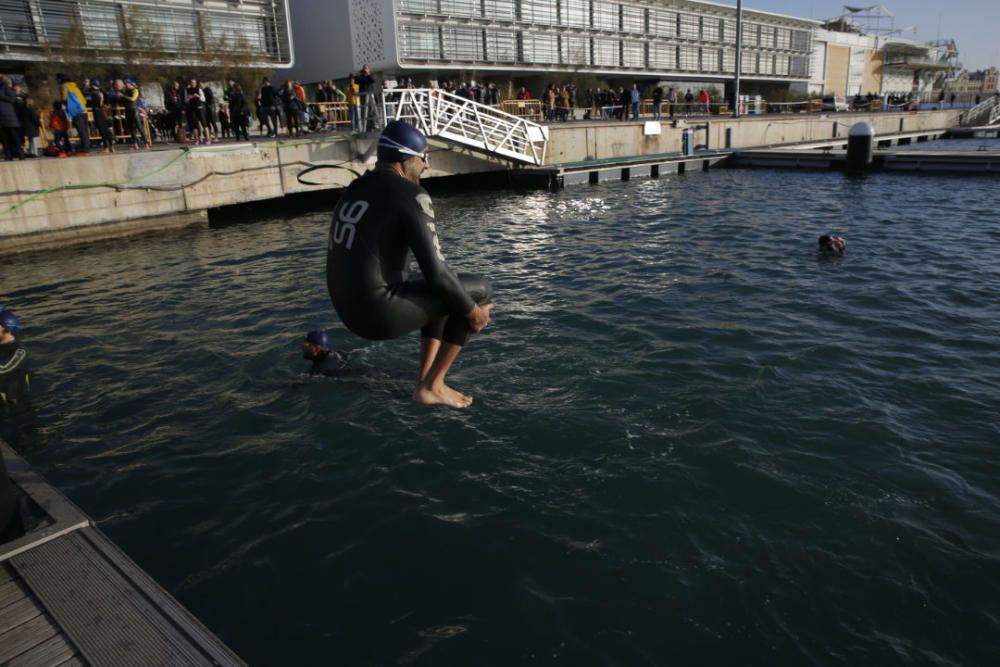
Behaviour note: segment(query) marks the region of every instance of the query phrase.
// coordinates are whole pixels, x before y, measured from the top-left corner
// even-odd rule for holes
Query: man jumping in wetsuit
[[[420,370],[412,398],[419,403],[464,408],[472,404],[472,398],[446,385],[445,376],[471,333],[481,331],[490,321],[492,289],[488,281],[478,275],[453,273],[444,260],[436,230],[430,196],[419,184],[421,175],[427,168],[427,141],[422,132],[403,121],[390,121],[379,138],[376,168],[352,182],[338,202],[328,238],[327,281],[330,297],[343,323],[358,336],[375,340],[395,338],[420,329]],[[412,250],[423,276],[411,280],[408,275],[408,256]]]

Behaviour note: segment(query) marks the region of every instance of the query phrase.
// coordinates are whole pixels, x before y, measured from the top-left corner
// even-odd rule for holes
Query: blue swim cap
[[[324,349],[330,349],[330,344],[328,334],[322,330],[315,330],[308,333],[305,338],[305,342],[315,345]]]
[[[422,157],[427,147],[427,140],[423,132],[404,121],[395,120],[388,123],[382,132],[378,142],[377,158],[378,162],[401,162],[414,157]]]
[[[2,310],[0,313],[0,327],[10,332],[15,335],[19,334],[21,330],[20,324],[17,318],[13,312],[9,310]]]

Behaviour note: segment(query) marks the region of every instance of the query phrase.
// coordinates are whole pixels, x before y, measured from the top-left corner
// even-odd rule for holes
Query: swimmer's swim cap
[[[19,334],[21,329],[20,323],[14,313],[8,310],[2,310],[0,313],[0,326],[15,335]]]
[[[414,157],[423,157],[427,144],[427,140],[424,134],[420,130],[404,121],[396,120],[388,123],[378,139],[377,162],[401,162]]]
[[[308,333],[305,338],[305,342],[312,344],[325,349],[329,349],[330,345],[328,336],[326,332],[322,330],[315,330]]]

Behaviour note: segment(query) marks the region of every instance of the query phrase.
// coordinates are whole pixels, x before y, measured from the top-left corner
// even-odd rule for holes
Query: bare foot
[[[413,401],[427,405],[442,405],[460,409],[469,407],[473,399],[444,385],[439,390],[432,390],[422,384],[418,384],[415,389],[413,395]]]

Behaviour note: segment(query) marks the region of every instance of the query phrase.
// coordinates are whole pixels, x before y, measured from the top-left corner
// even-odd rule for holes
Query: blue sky
[[[955,38],[959,49],[960,60],[965,68],[975,70],[993,65],[1000,67],[1000,0],[884,0],[880,2],[895,15],[895,28],[916,27],[918,40],[933,40],[938,38],[940,22],[940,38]],[[743,0],[744,8],[763,10],[817,19],[827,19],[841,14],[843,5],[864,6],[878,3],[871,0],[842,1],[826,0]],[[736,5],[735,0],[715,0],[721,4]]]

